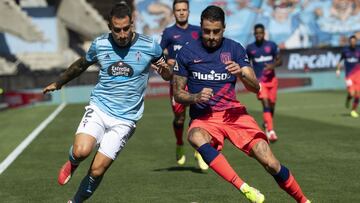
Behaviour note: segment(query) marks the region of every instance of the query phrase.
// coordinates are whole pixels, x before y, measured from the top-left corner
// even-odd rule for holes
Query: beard
[[[188,20],[186,19],[184,20],[178,19],[177,18],[176,23],[182,26],[186,25],[188,22]]]
[[[203,45],[207,51],[208,50],[209,52],[213,52],[215,51],[221,46],[222,42],[223,39],[217,40],[204,40],[203,38],[203,42],[202,40]]]

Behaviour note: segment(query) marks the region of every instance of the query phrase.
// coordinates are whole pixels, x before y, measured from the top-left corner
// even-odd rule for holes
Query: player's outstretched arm
[[[210,88],[203,88],[202,91],[196,94],[191,94],[187,91],[185,89],[187,82],[187,78],[182,76],[177,75],[173,75],[173,86],[174,98],[176,102],[186,105],[197,103],[206,102],[213,96],[213,90]]]
[[[173,68],[166,63],[166,59],[164,55],[163,54],[158,58],[156,58],[151,61],[151,67],[159,73],[162,78],[166,81],[167,81],[171,80],[173,72],[172,69]]]
[[[57,81],[50,84],[46,87],[43,90],[44,95],[45,94],[52,91],[56,90],[61,89],[61,87],[73,79],[77,77],[83,72],[90,66],[95,63],[93,62],[89,62],[83,57],[81,57],[72,64],[66,69],[64,73],[62,73]]]
[[[241,70],[242,73],[241,74],[238,78],[241,80],[244,85],[246,89],[252,92],[257,94],[259,92],[260,88],[260,86],[255,74],[252,68],[247,66],[246,67],[242,67]]]
[[[173,66],[171,66],[165,62],[166,61],[161,59],[151,64],[151,67],[159,73],[162,78],[166,81],[168,81],[172,79],[172,73],[173,75],[172,67]]]
[[[343,52],[342,54],[339,61],[336,66],[336,76],[339,77],[340,77],[341,70],[342,66],[342,62],[345,58]]]
[[[336,77],[340,77],[341,71],[341,66],[342,68],[341,63],[341,59],[338,64],[336,66]]]

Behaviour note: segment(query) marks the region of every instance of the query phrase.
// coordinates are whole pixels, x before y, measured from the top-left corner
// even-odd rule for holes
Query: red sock
[[[176,138],[176,144],[179,145],[183,145],[183,134],[184,124],[180,125],[181,124],[175,124],[173,121],[173,128]]]
[[[267,130],[273,130],[273,119],[271,113],[272,112],[263,112],[263,118],[266,125]]]
[[[280,183],[282,182],[278,182],[279,186],[290,195],[299,203],[305,203],[307,199],[304,195],[299,185],[292,174],[290,172],[290,175],[287,181]]]
[[[244,182],[236,173],[227,161],[225,157],[220,153],[209,165],[216,173],[222,177],[227,181],[234,185],[237,189],[240,189],[241,186]]]

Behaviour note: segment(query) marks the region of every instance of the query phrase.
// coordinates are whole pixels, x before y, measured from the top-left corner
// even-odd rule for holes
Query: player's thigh
[[[191,145],[197,148],[203,145],[203,144],[210,143],[212,138],[211,137],[210,133],[205,130],[205,129],[199,127],[198,127],[191,128],[188,135],[188,139]]]
[[[99,147],[98,151],[103,154],[107,157],[113,160],[115,160],[119,153],[125,146],[127,142],[131,137],[135,131],[136,126],[134,124],[128,123],[119,123],[115,125],[110,127],[109,129],[104,135],[100,143],[100,147]]]
[[[83,133],[80,133],[76,134],[73,145],[73,153],[74,153],[76,157],[87,157],[92,151],[95,148],[96,144],[96,139],[92,136],[88,134]]]
[[[345,80],[347,91],[349,95],[354,96],[355,90],[355,86],[353,80],[349,77],[348,76]]]
[[[261,88],[257,95],[257,97],[259,100],[268,99],[269,95],[269,88],[263,83],[262,82]]]
[[[105,125],[104,125],[102,116],[103,116],[100,111],[96,108],[90,105],[85,108],[86,110],[78,127],[76,133],[74,141],[74,149],[75,155],[77,152],[83,155],[89,154],[98,142],[99,144],[105,132]]]
[[[277,97],[278,86],[277,82],[275,83],[271,86],[271,87],[269,91],[269,101],[272,103],[276,103]]]
[[[250,156],[252,147],[257,144],[260,140],[267,141],[267,138],[265,134],[260,128],[254,118],[248,114],[245,113],[245,114],[240,111],[236,112],[236,111],[232,114],[237,115],[237,119],[232,122],[231,125],[226,125],[226,123],[224,123],[222,128],[226,133],[227,138],[232,144],[245,153]]]
[[[221,127],[215,123],[204,120],[196,119],[191,122],[191,124],[188,130],[188,140],[191,145],[196,148],[200,147],[201,146],[206,143],[211,143],[216,145],[220,148],[222,148],[224,141],[224,140],[225,135],[223,133],[220,129]]]
[[[353,91],[354,91],[353,96],[355,97],[359,97],[360,95],[360,80],[358,79],[356,80],[355,81],[353,85],[354,86]]]

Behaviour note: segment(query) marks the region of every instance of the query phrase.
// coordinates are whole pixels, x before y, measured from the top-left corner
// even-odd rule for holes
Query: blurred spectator
[[[330,10],[330,14],[331,16],[341,20],[342,21],[344,21],[348,19],[353,13],[353,9],[354,9],[352,5],[353,3],[353,1],[349,0],[333,0],[333,4]]]
[[[302,7],[298,0],[283,0],[281,1],[269,0],[263,4],[262,9],[263,10],[262,15],[258,20],[264,24],[268,27],[268,34],[267,38],[279,44],[279,48],[301,48],[310,46],[309,41],[309,32],[306,28],[302,23],[300,17],[300,12]]]
[[[224,11],[226,15],[227,16],[233,15],[232,14],[232,13],[230,9],[228,7],[228,1],[224,0],[215,0],[210,4],[215,5],[221,7]]]
[[[239,42],[243,44],[247,44],[248,40],[252,39],[252,32],[250,31],[256,19],[256,15],[261,12],[260,7],[261,3],[260,1],[240,0],[235,0],[232,5],[230,3],[229,7],[231,15],[227,19],[227,28],[225,32],[226,36]],[[245,21],[239,21],[239,19],[248,19]]]
[[[172,9],[170,5],[171,2],[167,1],[157,0],[149,0],[147,1],[143,1],[137,4],[137,20],[138,24],[136,26],[138,30],[142,33],[147,35],[151,35],[158,38],[162,32],[167,26],[173,22]]]
[[[359,0],[334,0],[329,4],[323,4],[319,6],[314,10],[314,14],[316,18],[316,24],[311,28],[315,31],[315,36],[317,39],[317,44],[320,45],[325,44],[335,46],[344,45],[347,37],[360,29],[360,17],[359,13],[360,9]]]

